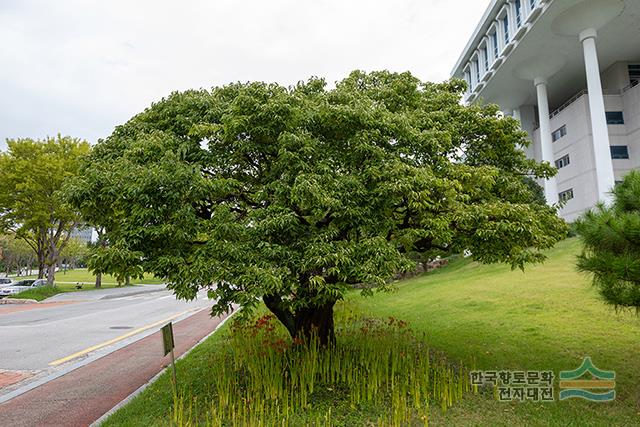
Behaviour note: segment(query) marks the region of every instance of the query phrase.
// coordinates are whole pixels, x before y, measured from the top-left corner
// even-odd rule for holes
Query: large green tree
[[[36,260],[35,254],[31,247],[23,240],[15,237],[13,234],[7,234],[5,235],[0,235],[0,260],[4,267],[4,271],[8,274],[15,272],[19,275],[24,271],[24,274],[29,275]]]
[[[577,261],[578,269],[591,274],[595,285],[606,302],[618,307],[632,307],[640,311],[640,172],[632,171],[613,189],[614,203],[610,206],[601,204],[584,214],[575,224],[576,230],[584,245],[584,249]]]
[[[373,288],[388,289],[394,273],[414,267],[408,253],[470,250],[480,262],[507,262],[517,267],[544,259],[539,250],[553,246],[566,232],[554,209],[538,202],[523,177],[547,178],[556,172],[551,166],[527,160],[519,146],[528,144],[514,119],[499,117],[496,106],[462,106],[459,101],[465,89],[463,82],[423,83],[410,74],[354,72],[331,90],[319,78],[288,88],[274,84],[250,83],[173,94],[136,116],[95,147],[81,178],[71,192],[73,202],[92,224],[104,226],[109,240],[138,255],[145,270],[168,279],[178,297],[192,298],[205,287],[216,300],[212,313],[222,313],[236,303],[249,310],[262,300],[293,336],[306,338],[316,330],[323,344],[333,339],[333,306],[356,283],[367,293]]]
[[[7,140],[8,151],[0,153],[0,229],[14,233],[16,237],[23,239],[36,253],[39,270],[39,278],[43,277],[46,269],[49,284],[53,284],[56,269],[61,252],[67,244],[72,229],[80,224],[80,214],[67,203],[63,190],[64,182],[78,173],[82,157],[89,153],[90,147],[88,143],[77,139],[59,136],[42,140],[25,139]]]

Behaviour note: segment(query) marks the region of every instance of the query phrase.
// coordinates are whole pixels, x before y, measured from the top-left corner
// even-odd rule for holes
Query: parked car
[[[0,288],[0,298],[15,294],[32,289],[46,285],[47,281],[44,279],[27,279],[16,282],[12,285],[5,288]]]
[[[3,288],[11,286],[14,284],[13,280],[9,278],[0,278],[0,289]]]

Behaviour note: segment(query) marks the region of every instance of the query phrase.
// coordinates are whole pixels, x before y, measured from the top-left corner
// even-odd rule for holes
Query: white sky
[[[86,139],[92,143],[110,134],[114,127],[174,90],[217,86],[236,81],[261,80],[289,85],[313,76],[325,77],[329,83],[342,79],[353,69],[407,71],[424,80],[441,81],[446,79],[491,0],[102,0],[0,0],[0,148],[5,148],[5,138],[33,137],[39,138],[60,133]]]

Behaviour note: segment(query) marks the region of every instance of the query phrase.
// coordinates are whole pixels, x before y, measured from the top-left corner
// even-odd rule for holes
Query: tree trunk
[[[43,279],[46,268],[46,266],[44,262],[44,259],[39,259],[38,262],[38,279]],[[40,254],[38,257],[40,258]]]
[[[128,274],[125,279],[125,286],[130,286],[130,282],[131,278]]]
[[[263,300],[269,309],[282,323],[288,331],[292,338],[301,340],[306,343],[310,343],[314,339],[318,340],[320,346],[325,347],[335,344],[335,331],[333,313],[333,308],[336,301],[327,301],[326,303],[318,305],[312,305],[299,309],[294,313],[284,306],[284,303],[279,295],[264,295]]]
[[[46,266],[46,231],[44,232],[40,230],[39,232],[39,236],[37,240],[36,253],[38,265],[38,279],[43,279],[45,274]]]
[[[312,339],[318,339],[319,344],[323,347],[335,344],[335,333],[333,313],[333,309],[335,302],[331,302],[320,306],[313,306],[298,310],[296,313],[294,321],[295,325],[295,333],[294,337],[301,339],[306,342],[311,342]]]
[[[56,263],[53,263],[47,266],[47,284],[48,286],[52,286],[54,285],[55,275]]]
[[[95,288],[101,288],[102,278],[102,274],[101,272],[97,272],[96,275]]]

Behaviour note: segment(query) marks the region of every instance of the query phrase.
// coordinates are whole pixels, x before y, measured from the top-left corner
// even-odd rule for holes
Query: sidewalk
[[[102,299],[109,299],[142,294],[168,291],[165,285],[133,285],[135,286],[83,290],[71,292],[65,292],[57,294],[45,300],[47,302],[70,301],[79,301],[77,300],[88,301]]]
[[[157,332],[116,351],[0,405],[0,426],[88,426],[152,378],[170,362],[169,356],[162,358],[162,341],[161,332]],[[174,324],[175,350],[176,357],[184,353],[215,329],[223,318],[210,318],[209,311],[205,309],[189,317]]]

